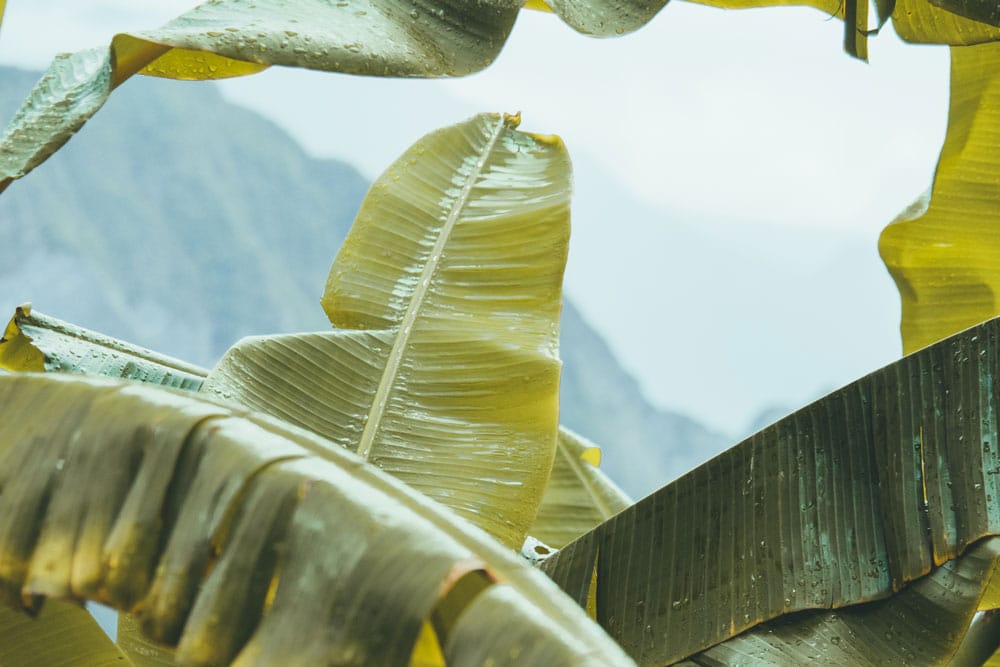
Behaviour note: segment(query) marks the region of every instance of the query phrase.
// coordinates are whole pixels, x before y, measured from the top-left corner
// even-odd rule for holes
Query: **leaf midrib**
[[[497,120],[496,127],[474,168],[467,177],[461,191],[451,207],[405,312],[398,325],[398,330],[377,388],[356,452],[364,459],[368,460],[393,386],[408,344],[413,325],[417,318],[427,295],[431,279],[437,268],[455,225],[469,200],[471,192],[491,155],[506,125],[506,120],[502,117]]]

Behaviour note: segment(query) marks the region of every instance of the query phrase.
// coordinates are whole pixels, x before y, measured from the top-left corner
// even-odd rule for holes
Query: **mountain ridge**
[[[0,198],[0,305],[10,312],[16,303],[30,299],[44,312],[209,367],[229,346],[245,335],[324,329],[330,327],[318,303],[327,272],[370,183],[357,170],[345,163],[311,157],[279,127],[253,112],[225,101],[214,84],[138,79],[121,89],[98,115],[48,163],[10,187]],[[632,495],[644,495],[723,448],[726,440],[691,419],[650,406],[634,378],[622,370],[611,350],[569,300],[565,298],[562,329],[562,422],[604,446],[604,469]],[[0,119],[9,119],[39,74],[0,67]]]

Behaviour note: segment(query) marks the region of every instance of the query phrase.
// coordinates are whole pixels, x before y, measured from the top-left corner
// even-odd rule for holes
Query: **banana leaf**
[[[965,5],[964,0],[897,0],[892,15],[893,24],[896,32],[903,40],[915,43],[946,44],[956,46],[965,46],[992,42],[1000,39],[1000,29],[993,22],[976,20],[972,12],[955,11],[961,5]],[[987,0],[995,8],[995,4]]]
[[[68,323],[32,310],[30,303],[17,308],[0,341],[0,369],[16,372],[58,372],[88,374],[130,379],[182,389],[197,390],[202,384],[208,371],[182,361]]]
[[[934,0],[934,4],[960,16],[1000,28],[1000,5],[991,0]]]
[[[134,74],[189,80],[215,79],[256,73],[273,64],[375,76],[458,76],[478,71],[493,61],[507,37],[521,4],[519,0],[486,0],[474,3],[416,5],[388,0],[361,0],[349,3],[320,0],[259,0],[252,4],[237,0],[219,0],[202,4],[156,30],[116,35],[108,46],[58,56],[8,126],[0,142],[0,191],[38,165],[68,140],[104,103],[112,91]]]
[[[979,665],[992,653],[989,640],[996,628],[972,620],[986,584],[1000,557],[1000,538],[988,538],[969,548],[967,552],[907,586],[888,599],[846,607],[835,611],[809,611],[792,614],[765,624],[699,654],[681,664],[703,666],[759,664],[776,665],[908,665]],[[964,642],[967,631],[984,642],[983,647]]]
[[[0,377],[0,593],[7,604],[36,610],[44,597],[97,600],[138,616],[144,630],[156,641],[177,646],[177,660],[184,664],[396,664],[407,660],[425,619],[432,618],[446,658],[468,650],[464,638],[476,633],[478,655],[496,662],[540,650],[550,664],[629,665],[621,650],[540,574],[477,529],[345,450],[308,432],[275,421],[159,387],[79,376],[20,374]]]
[[[396,0],[357,0],[350,2],[328,2],[324,0],[215,0],[197,6],[158,29],[116,35],[108,46],[57,56],[0,138],[0,192],[43,162],[75,134],[102,107],[113,90],[135,74],[186,80],[208,80],[252,74],[275,65],[375,76],[412,77],[462,76],[482,70],[496,58],[511,30],[523,0],[481,0],[457,3],[433,2],[418,4]],[[665,0],[620,2],[552,0],[551,5],[567,23],[580,32],[602,36],[628,33],[646,24],[665,5]],[[804,4],[845,19],[845,50],[857,57],[867,59],[867,0],[708,0],[708,4],[730,8]]]
[[[668,0],[591,0],[584,2],[573,0],[546,0],[546,4],[565,22],[579,32],[604,37],[626,34],[641,28],[663,9]],[[742,9],[779,6],[806,6],[816,8],[828,15],[843,18],[845,22],[845,49],[850,55],[863,59],[867,58],[867,36],[868,0],[852,0],[846,3],[839,0],[691,0],[698,3],[729,9]],[[891,12],[883,0],[878,2],[882,23]]]
[[[540,566],[582,604],[595,561],[597,569],[597,618],[609,633],[641,664],[665,664],[689,657],[764,622],[807,609],[836,609],[885,598],[958,556],[978,540],[1000,533],[1000,453],[996,421],[1000,354],[1000,321],[992,320],[903,359],[844,388],[782,420],[622,512],[569,545]]]
[[[930,193],[881,232],[879,251],[899,290],[902,301],[902,333],[904,350],[908,353],[1000,313],[995,295],[1000,291],[1000,237],[997,232],[1000,203],[1000,155],[996,152],[1000,115],[1000,42],[968,47],[952,47],[951,101],[948,130]]]
[[[126,667],[133,664],[100,627],[84,607],[76,603],[60,600],[48,600],[37,614],[32,616],[20,610],[9,607],[0,607],[0,664],[9,666],[40,665],[47,667]]]
[[[247,338],[230,349],[208,377],[202,390],[285,420],[331,439],[457,512],[512,547],[520,546],[536,514],[552,466],[558,423],[558,331],[562,275],[568,247],[570,164],[561,140],[516,132],[516,119],[483,114],[461,124],[432,133],[413,146],[374,183],[332,268],[322,303],[336,329],[332,332]]]
[[[977,615],[971,624],[961,644],[950,662],[950,667],[978,667],[990,664],[1000,645],[1000,610],[990,609]]]
[[[601,449],[581,436],[562,426],[559,431],[556,452],[551,474],[536,518],[529,532],[534,537],[551,547],[560,548],[597,526],[632,504],[632,500],[599,469]]]

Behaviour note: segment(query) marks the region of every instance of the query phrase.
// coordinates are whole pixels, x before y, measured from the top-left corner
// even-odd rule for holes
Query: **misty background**
[[[898,295],[876,252],[878,232],[928,186],[944,134],[947,105],[947,49],[901,44],[888,27],[872,42],[870,65],[852,60],[841,52],[842,23],[802,7],[728,12],[676,1],[634,35],[601,41],[578,35],[553,16],[524,11],[497,62],[483,73],[455,81],[384,80],[279,68],[215,85],[133,78],[57,156],[0,196],[0,308],[9,313],[18,302],[31,299],[40,310],[208,365],[242,334],[326,327],[318,302],[323,278],[369,181],[420,135],[482,111],[522,111],[524,130],[561,134],[574,158],[573,240],[565,281],[563,420],[605,446],[605,468],[633,494],[641,496],[768,422],[900,356]],[[5,123],[54,53],[102,44],[115,32],[157,26],[193,4],[171,0],[151,7],[121,0],[86,3],[11,0],[0,35],[0,119]],[[230,297],[232,287],[251,295],[247,300]]]

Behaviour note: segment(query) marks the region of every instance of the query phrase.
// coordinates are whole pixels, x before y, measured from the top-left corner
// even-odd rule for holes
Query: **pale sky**
[[[316,156],[345,158],[373,177],[419,135],[479,111],[523,111],[525,129],[562,135],[576,161],[574,235],[566,289],[657,404],[687,413],[721,430],[739,434],[760,409],[776,403],[794,407],[898,357],[898,297],[874,249],[880,229],[929,185],[946,124],[948,66],[947,49],[904,45],[888,29],[872,42],[870,66],[851,59],[840,50],[842,24],[808,8],[726,11],[674,1],[639,33],[602,41],[578,35],[553,16],[525,11],[497,62],[482,74],[451,81],[386,81],[279,68],[222,84],[225,95],[274,119]],[[62,0],[10,0],[0,40],[0,63],[42,69],[55,52],[105,44],[112,32],[153,27],[193,4],[188,2],[135,3],[127,0],[79,3]]]

